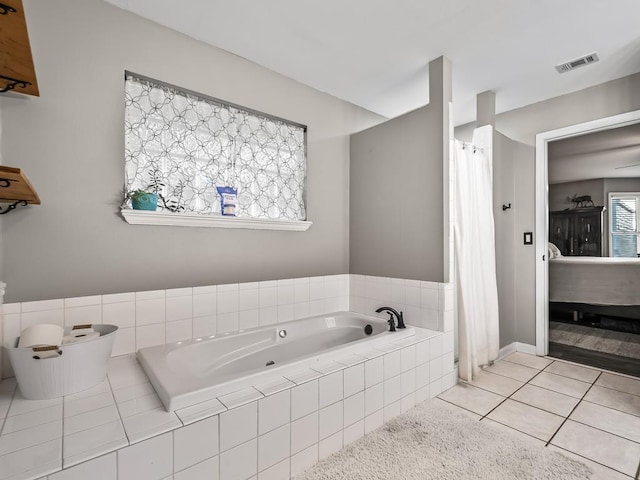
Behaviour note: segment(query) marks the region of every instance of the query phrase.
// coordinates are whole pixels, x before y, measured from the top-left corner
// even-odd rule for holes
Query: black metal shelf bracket
[[[17,10],[13,7],[9,5],[2,3],[0,3],[0,15],[6,15],[9,13],[16,13]]]
[[[16,79],[2,75],[0,75],[0,79],[7,81],[7,83],[4,88],[0,89],[0,93],[2,93],[13,90],[17,86],[23,88],[27,88],[32,83],[30,82]]]
[[[6,214],[15,209],[19,206],[26,206],[28,205],[27,201],[23,200],[19,200],[9,205],[4,209],[3,210],[0,206],[0,215]]]

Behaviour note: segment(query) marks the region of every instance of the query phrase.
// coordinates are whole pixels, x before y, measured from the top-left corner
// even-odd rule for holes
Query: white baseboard
[[[503,358],[508,355],[515,352],[520,352],[533,355],[536,355],[536,346],[518,342],[514,342],[501,348],[498,355],[498,360]]]
[[[515,342],[516,347],[516,351],[532,355],[536,355],[536,346],[519,342]]]
[[[512,353],[516,352],[516,343],[514,342],[510,344],[503,347],[499,350],[498,359],[499,360]]]

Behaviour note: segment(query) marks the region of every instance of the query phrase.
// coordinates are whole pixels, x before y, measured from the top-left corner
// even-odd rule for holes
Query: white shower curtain
[[[486,157],[482,151],[469,145],[456,141],[455,160],[456,209],[455,232],[456,276],[458,303],[459,353],[459,375],[463,380],[472,381],[481,366],[489,364],[497,358],[499,349],[499,320],[496,272],[491,159]]]

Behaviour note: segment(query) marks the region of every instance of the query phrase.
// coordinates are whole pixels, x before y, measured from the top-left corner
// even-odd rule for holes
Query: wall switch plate
[[[533,232],[524,232],[524,245],[532,245],[533,243]]]

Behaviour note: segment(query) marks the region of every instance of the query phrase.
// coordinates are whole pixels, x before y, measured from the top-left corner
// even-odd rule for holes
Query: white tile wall
[[[22,329],[38,323],[52,323],[64,326],[88,323],[105,323],[117,325],[119,329],[112,356],[130,354],[140,348],[194,338],[203,337],[289,321],[298,318],[349,309],[349,275],[291,279],[284,280],[123,293],[19,303],[4,305],[4,316],[2,328],[5,345],[13,346]],[[8,362],[2,362],[2,377],[11,377],[13,373]]]
[[[6,478],[4,469],[17,453],[28,463],[42,454],[41,469],[19,478],[34,478],[51,473],[48,480],[72,480],[86,477],[87,470],[100,465],[99,480],[136,478],[193,480],[197,478],[230,479],[286,479],[360,437],[419,402],[436,395],[456,381],[453,365],[453,330],[413,346],[404,341],[383,351],[372,351],[319,366],[325,373],[301,371],[285,380],[228,396],[222,403],[191,407],[177,413],[164,411],[134,356],[112,359],[122,368],[110,369],[108,385],[83,398],[69,398],[65,404],[65,437],[0,456],[0,480]],[[451,300],[446,286],[421,282],[353,276],[319,277],[283,281],[146,292],[8,305],[4,331],[17,336],[25,314],[31,323],[35,314],[64,323],[69,310],[100,306],[91,313],[122,327],[115,351],[119,354],[131,353],[142,345],[178,339],[190,328],[192,336],[218,333],[218,317],[235,314],[239,327],[247,328],[263,321],[278,322],[278,315],[359,302],[367,308],[380,306],[369,295],[380,295],[380,303],[404,310],[407,323],[412,324],[408,312],[415,317],[434,310],[437,327],[444,330]],[[59,407],[49,401],[26,403],[17,398],[11,404],[11,417],[27,413],[34,422]],[[108,432],[119,432],[118,427],[127,433],[122,446],[114,446]],[[18,418],[5,422],[4,434],[22,426]],[[90,440],[74,441],[73,434],[82,439],[97,438],[96,449]],[[52,474],[77,462],[85,462]],[[120,417],[113,417],[116,405]],[[75,447],[84,458],[75,456]],[[0,413],[4,404],[0,393]]]

